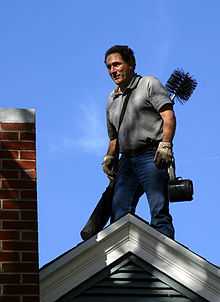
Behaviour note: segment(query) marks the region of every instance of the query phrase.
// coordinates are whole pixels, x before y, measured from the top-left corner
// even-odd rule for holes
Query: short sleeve
[[[110,121],[109,112],[108,108],[107,110],[106,117],[107,124],[107,128],[109,139],[112,140],[117,138],[117,132],[114,126]]]
[[[167,104],[171,104],[172,106],[172,102],[166,89],[157,78],[153,77],[150,77],[148,83],[148,91],[150,99],[150,101],[155,110],[159,111],[163,106]]]

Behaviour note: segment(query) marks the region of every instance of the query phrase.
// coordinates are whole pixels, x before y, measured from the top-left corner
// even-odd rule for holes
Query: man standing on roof
[[[110,76],[117,86],[109,96],[107,107],[107,127],[110,140],[107,153],[104,157],[103,164],[103,169],[110,180],[114,179],[115,184],[112,205],[112,212],[111,223],[127,213],[134,213],[140,196],[145,192],[148,200],[151,216],[151,225],[157,230],[171,238],[174,238],[174,228],[172,222],[172,218],[169,212],[168,187],[168,175],[167,168],[171,162],[172,158],[172,141],[175,133],[176,121],[172,103],[166,90],[157,78],[150,76],[141,77],[135,73],[135,69],[136,63],[134,53],[128,46],[116,45],[107,50],[105,54],[105,63]],[[123,103],[128,92],[130,95],[124,116],[118,134],[119,121]],[[118,154],[118,150],[121,154],[119,164],[116,165]]]

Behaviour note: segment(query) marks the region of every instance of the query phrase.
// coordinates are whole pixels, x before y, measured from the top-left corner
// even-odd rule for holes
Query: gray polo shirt
[[[162,139],[162,133],[163,121],[158,111],[166,104],[172,104],[167,91],[157,78],[150,76],[144,76],[138,81],[139,77],[135,75],[127,89],[132,89],[132,91],[127,106],[125,114],[119,131],[119,136],[117,133],[120,115],[124,100],[127,94],[127,90],[122,94],[118,94],[115,89],[109,96],[107,106],[107,127],[110,140],[117,138],[119,138],[120,152],[124,152],[136,149],[146,144],[146,139],[150,138],[158,141]]]

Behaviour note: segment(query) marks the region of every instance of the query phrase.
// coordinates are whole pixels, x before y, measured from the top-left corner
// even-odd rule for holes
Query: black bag
[[[188,179],[176,178],[175,181],[170,181],[168,186],[169,198],[170,202],[193,201],[193,184],[192,180]]]
[[[86,224],[81,231],[80,235],[83,240],[87,240],[88,239],[102,230],[108,221],[111,215],[112,200],[114,189],[114,182],[110,182],[110,183],[102,195],[90,217]]]
[[[188,179],[184,179],[181,177],[176,177],[175,170],[175,161],[173,158],[173,161],[168,169],[169,174],[168,193],[170,202],[193,201],[193,192],[194,194],[193,184],[192,180]]]

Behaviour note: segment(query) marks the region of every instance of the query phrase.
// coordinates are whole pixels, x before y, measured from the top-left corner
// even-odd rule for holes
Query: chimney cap
[[[4,108],[0,108],[0,122],[5,123],[35,123],[35,109],[26,109],[10,108],[6,109]]]

